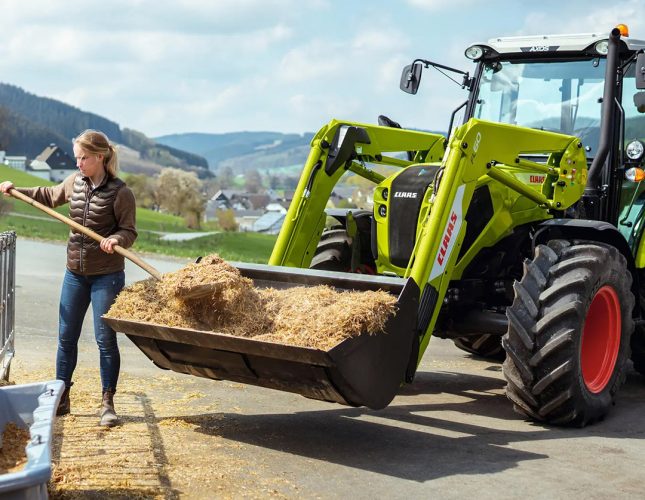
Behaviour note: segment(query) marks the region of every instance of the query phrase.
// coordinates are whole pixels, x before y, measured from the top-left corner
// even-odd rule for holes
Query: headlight
[[[465,54],[466,57],[472,60],[477,60],[481,58],[484,54],[484,49],[482,46],[478,45],[474,45],[466,49]]]
[[[602,41],[598,41],[595,45],[595,48],[596,52],[600,55],[606,55],[608,52],[608,44],[609,44],[608,40],[600,40]]]
[[[632,140],[627,146],[625,151],[627,157],[631,160],[640,160],[645,152],[645,145],[639,140]]]

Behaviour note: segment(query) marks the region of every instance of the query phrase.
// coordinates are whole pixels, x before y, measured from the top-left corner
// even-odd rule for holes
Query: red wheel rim
[[[583,379],[588,390],[593,393],[599,393],[606,387],[612,376],[620,348],[621,330],[621,320],[620,301],[615,290],[609,286],[602,286],[595,295],[589,308],[583,331],[580,357]]]

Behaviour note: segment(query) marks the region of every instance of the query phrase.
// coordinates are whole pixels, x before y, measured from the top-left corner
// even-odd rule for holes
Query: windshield
[[[599,141],[601,106],[601,99],[603,94],[605,63],[603,58],[583,61],[522,63],[502,62],[489,63],[485,66],[481,80],[474,116],[481,119],[562,133],[579,137],[586,149],[588,158],[594,157]]]

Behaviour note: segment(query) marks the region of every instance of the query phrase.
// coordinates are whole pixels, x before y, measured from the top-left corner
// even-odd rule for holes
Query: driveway
[[[81,338],[77,381],[72,394],[72,415],[57,420],[53,495],[77,494],[92,498],[141,496],[155,498],[368,498],[489,498],[493,499],[538,498],[643,498],[645,487],[645,449],[644,442],[645,383],[635,372],[630,373],[611,414],[603,421],[583,429],[553,428],[528,422],[515,413],[503,393],[504,383],[499,364],[473,358],[454,347],[450,341],[433,338],[413,384],[405,387],[386,410],[374,411],[309,400],[301,396],[227,382],[202,379],[159,370],[122,336],[122,375],[116,403],[124,425],[109,431],[97,427],[98,368],[91,324],[87,321]],[[65,257],[65,246],[19,239],[17,265],[16,355],[11,377],[18,383],[52,377],[56,342],[58,297]],[[152,264],[163,272],[182,267],[183,261],[150,259]],[[128,282],[146,278],[145,272],[128,265]]]

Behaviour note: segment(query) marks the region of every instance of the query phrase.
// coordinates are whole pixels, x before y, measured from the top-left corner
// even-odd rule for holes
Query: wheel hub
[[[592,301],[587,314],[583,331],[580,357],[582,374],[587,389],[593,393],[599,393],[607,386],[613,374],[620,347],[621,332],[622,328],[621,319],[620,300],[615,290],[610,286],[605,285],[599,289]]]

